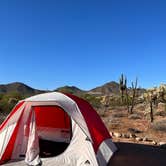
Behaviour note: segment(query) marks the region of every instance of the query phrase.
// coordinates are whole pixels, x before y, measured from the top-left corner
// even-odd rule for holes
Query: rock
[[[157,145],[157,142],[153,141],[152,142],[153,145]]]
[[[113,135],[114,136],[118,138],[122,136],[122,134],[120,133],[114,132]]]
[[[139,137],[134,138],[137,140],[135,141],[142,141],[143,139]]]
[[[160,142],[157,144],[161,145],[159,146],[166,145],[166,142]]]
[[[148,138],[145,140],[148,142],[153,142],[153,140]]]
[[[126,138],[130,138],[130,135],[128,134],[123,134],[123,137]]]
[[[159,142],[160,148],[165,149],[166,149],[166,142]]]
[[[145,137],[144,136],[143,141],[147,141],[147,139],[149,138]]]
[[[109,132],[110,135],[113,136],[113,132]]]
[[[136,135],[134,134],[130,134],[130,138],[136,138]]]

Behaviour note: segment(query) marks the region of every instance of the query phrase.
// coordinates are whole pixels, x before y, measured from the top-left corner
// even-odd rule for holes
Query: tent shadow
[[[149,145],[145,145],[132,143],[126,143],[118,142],[120,143],[115,143],[119,150],[117,151],[111,159],[108,165],[109,166],[141,166],[166,166],[166,149],[163,149],[159,147]]]

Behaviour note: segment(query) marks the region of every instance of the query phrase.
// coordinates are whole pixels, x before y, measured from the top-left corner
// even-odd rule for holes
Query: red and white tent
[[[96,112],[89,103],[84,100],[73,95],[68,94],[64,94],[56,92],[52,92],[38,95],[28,98],[19,102],[12,111],[4,122],[0,125],[0,164],[1,164],[9,160],[22,159],[24,155],[25,161],[28,165],[38,165],[41,161],[39,154],[40,149],[39,142],[39,138],[59,142],[69,142],[69,144],[65,151],[59,155],[52,158],[51,159],[55,166],[61,166],[59,165],[70,166],[90,165],[93,166],[106,166],[108,162],[113,154],[117,149],[113,142],[111,141],[111,137],[108,131],[104,125],[102,121]]]

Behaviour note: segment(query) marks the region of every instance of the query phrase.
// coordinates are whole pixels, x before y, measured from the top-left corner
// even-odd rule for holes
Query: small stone
[[[113,136],[113,132],[109,132],[110,135]]]
[[[166,142],[160,142],[157,144],[161,145],[159,146],[166,145]]]
[[[166,149],[166,142],[159,142],[160,148],[165,149]]]
[[[149,138],[145,137],[144,136],[143,141],[147,141],[147,139]]]
[[[128,134],[124,134],[124,138],[130,138],[130,135]]]
[[[130,138],[130,135],[125,133],[123,133],[122,136],[124,138]]]
[[[114,132],[113,135],[118,138],[122,136],[120,133]]]
[[[137,140],[135,141],[142,141],[143,139],[139,137],[134,138]]]
[[[157,142],[153,141],[152,142],[153,145],[157,145]]]
[[[153,140],[148,138],[145,140],[148,142],[153,142]]]
[[[136,138],[136,135],[134,134],[130,134],[130,138]]]

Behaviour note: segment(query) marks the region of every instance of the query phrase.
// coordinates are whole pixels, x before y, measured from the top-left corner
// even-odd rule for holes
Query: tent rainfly
[[[82,99],[73,95],[69,94],[65,94],[57,92],[50,92],[52,93],[47,93],[36,95],[21,101],[17,104],[6,119],[0,126],[0,164],[4,164],[6,162],[10,160],[25,160],[26,164],[31,165],[40,165],[42,160],[40,154],[40,139],[46,140],[54,142],[64,142],[69,144],[62,153],[51,158],[54,163],[54,166],[81,166],[85,165],[96,166],[106,166],[110,159],[113,154],[117,149],[113,142],[111,141],[111,137],[109,133],[104,124],[96,112],[89,103]]]

